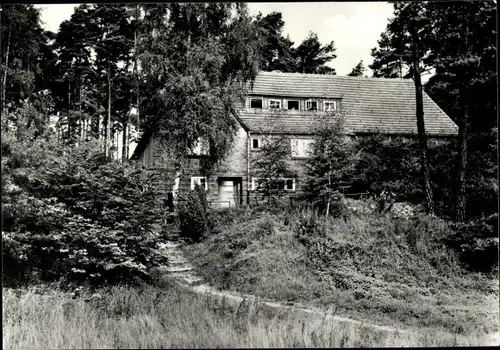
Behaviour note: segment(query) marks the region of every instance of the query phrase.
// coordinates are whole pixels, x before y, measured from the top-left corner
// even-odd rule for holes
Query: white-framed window
[[[310,153],[312,150],[312,145],[315,141],[312,139],[291,139],[291,143],[292,157],[300,157],[305,158],[310,157]]]
[[[263,102],[262,98],[250,98],[250,108],[255,109],[262,109],[263,107]]]
[[[277,185],[280,190],[295,192],[295,178],[280,178],[278,179],[277,180]],[[251,188],[254,191],[259,189],[263,184],[260,178],[256,177],[252,177]]]
[[[281,100],[273,99],[269,99],[269,109],[281,109]]]
[[[287,109],[290,110],[300,110],[300,104],[299,100],[287,100]]]
[[[197,184],[204,188],[206,190],[208,190],[208,185],[206,179],[206,177],[202,177],[198,176],[199,177],[191,177],[191,190],[193,190],[195,189],[195,185]]]
[[[324,111],[336,111],[337,109],[337,102],[335,101],[324,101]]]
[[[252,138],[251,141],[251,148],[254,149],[259,149],[260,147],[260,140],[257,138]]]
[[[310,111],[311,110],[318,110],[318,101],[311,100],[307,100],[309,101],[306,101],[306,110]]]
[[[199,155],[197,156],[204,155],[208,155],[209,153],[209,143],[207,139],[203,138],[199,138],[197,142],[191,151],[191,155]]]

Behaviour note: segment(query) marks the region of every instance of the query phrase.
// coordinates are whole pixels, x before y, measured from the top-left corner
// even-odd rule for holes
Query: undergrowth
[[[233,290],[281,301],[298,302],[327,307],[334,305],[341,314],[360,319],[392,324],[432,327],[461,334],[467,330],[488,331],[498,330],[498,280],[484,274],[467,271],[460,262],[458,252],[447,244],[447,239],[454,233],[445,221],[420,214],[408,220],[387,215],[369,214],[351,215],[346,218],[325,218],[310,210],[271,213],[266,211],[240,211],[225,214],[230,218],[214,234],[203,241],[186,247],[185,251],[207,281],[218,288]]]

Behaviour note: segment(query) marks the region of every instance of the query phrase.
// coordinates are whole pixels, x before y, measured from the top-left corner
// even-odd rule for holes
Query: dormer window
[[[281,109],[281,100],[271,99],[269,101],[269,109]]]
[[[263,107],[262,98],[251,98],[250,101],[250,108],[255,109],[262,109]]]
[[[299,110],[299,101],[297,100],[288,100],[287,103],[287,109],[290,110]]]
[[[306,101],[306,110],[311,111],[311,110],[316,111],[318,110],[318,103],[317,101],[309,100],[310,101]]]
[[[336,111],[337,109],[337,102],[335,101],[324,101],[324,110],[327,111]]]

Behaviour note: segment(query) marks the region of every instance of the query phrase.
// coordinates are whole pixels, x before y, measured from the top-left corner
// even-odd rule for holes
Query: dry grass
[[[3,289],[3,348],[8,349],[131,348],[205,348],[266,347],[378,347],[489,345],[488,339],[440,332],[391,332],[375,331],[359,325],[338,324],[328,320],[290,314],[280,316],[259,312],[258,305],[249,303],[235,312],[223,301],[195,295],[181,290],[170,283],[161,288],[155,287],[132,288],[116,287],[107,292],[101,291],[102,297],[89,300],[88,296],[73,298],[68,294],[51,288],[40,294],[31,289],[17,290]]]

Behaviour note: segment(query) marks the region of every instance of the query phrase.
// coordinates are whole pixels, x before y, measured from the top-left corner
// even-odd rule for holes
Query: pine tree
[[[304,73],[331,74],[336,74],[335,69],[327,66],[326,63],[336,58],[334,43],[333,41],[326,45],[322,45],[319,41],[317,34],[310,31],[307,37],[293,52],[293,56],[297,59],[297,72]]]
[[[464,221],[466,216],[466,185],[469,177],[467,173],[469,153],[468,146],[470,132],[488,132],[494,125],[493,113],[495,97],[492,93],[496,78],[495,57],[496,52],[495,45],[495,6],[489,1],[464,1],[452,5],[448,3],[429,3],[429,9],[433,17],[435,35],[439,40],[439,44],[434,46],[432,51],[436,64],[436,76],[430,83],[429,88],[438,81],[446,84],[446,102],[450,107],[450,114],[455,120],[459,126],[458,147],[456,197],[454,217],[458,221]],[[471,122],[471,116],[475,116],[473,125],[474,129],[470,130]],[[490,114],[490,119],[484,118]],[[488,114],[488,104],[490,110]]]
[[[398,73],[400,77],[412,77],[415,85],[416,101],[416,116],[422,174],[421,178],[427,205],[427,210],[430,214],[434,215],[434,203],[430,176],[426,135],[425,130],[423,104],[423,90],[421,80],[421,75],[430,70],[433,57],[430,53],[431,49],[435,43],[435,38],[432,32],[432,25],[430,13],[426,2],[399,2],[393,1],[394,14],[380,40],[381,48],[372,50],[372,54],[375,58],[374,62],[370,67],[374,72],[374,76],[396,77]],[[408,68],[408,75],[403,75],[403,65]]]
[[[1,6],[0,17],[0,35],[2,38],[2,44],[0,48],[0,52],[2,63],[0,78],[1,79],[0,92],[0,108],[3,117],[7,115],[7,104],[11,104],[13,108],[35,91],[36,87],[36,78],[40,71],[38,58],[40,54],[41,45],[45,44],[43,35],[44,31],[41,27],[40,16],[40,11],[31,5],[19,4],[7,4]]]
[[[363,64],[363,60],[361,60],[353,69],[348,75],[349,76],[363,76],[363,74],[366,69]]]
[[[330,214],[330,208],[333,201],[341,199],[342,195],[341,186],[348,182],[352,176],[359,159],[359,154],[355,153],[355,145],[345,134],[343,118],[339,118],[334,124],[323,122],[319,128],[315,132],[314,142],[310,151],[310,156],[307,160],[306,165],[306,173],[305,194],[308,199],[318,204],[325,209],[326,216]]]
[[[263,197],[270,201],[272,195],[280,195],[284,190],[283,178],[290,178],[294,176],[289,164],[291,159],[290,144],[290,138],[282,134],[274,137],[265,137],[260,140],[261,146],[252,166],[252,169],[255,169],[255,175],[258,179],[257,184]]]
[[[267,71],[272,71],[276,70],[284,72],[295,72],[297,68],[296,60],[293,56],[293,42],[288,37],[283,37],[283,28],[285,23],[282,19],[282,14],[279,12],[273,12],[263,17],[261,13],[256,16],[255,24],[262,30],[261,34],[265,43],[263,50],[263,57],[262,70]]]

